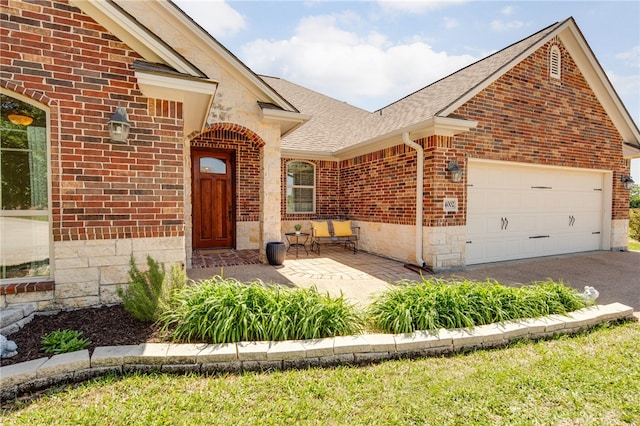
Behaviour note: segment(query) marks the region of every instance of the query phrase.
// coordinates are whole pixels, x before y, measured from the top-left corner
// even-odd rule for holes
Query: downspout
[[[416,150],[417,157],[416,196],[416,261],[421,268],[425,268],[425,262],[423,259],[423,219],[424,175],[424,151],[423,147],[409,138],[409,132],[402,132],[402,138],[403,142],[410,147]]]

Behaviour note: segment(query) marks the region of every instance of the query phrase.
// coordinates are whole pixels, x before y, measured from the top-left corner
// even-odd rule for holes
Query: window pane
[[[0,241],[0,279],[36,276],[49,276],[49,222],[47,216],[0,216],[0,233],[2,237]]]
[[[49,275],[49,260],[50,230],[48,210],[48,194],[47,117],[45,111],[35,106],[0,93],[0,279],[12,279],[16,278]]]
[[[200,159],[200,173],[226,174],[226,161],[223,159],[204,157]]]
[[[287,210],[294,213],[309,212],[313,212],[313,188],[287,188]]]
[[[311,164],[303,162],[292,162],[288,164],[287,184],[289,185],[314,186],[314,166]]]
[[[24,151],[2,150],[0,154],[1,188],[1,209],[6,210],[29,210],[33,209],[40,210],[46,209],[48,205],[47,186],[47,162],[46,151]]]

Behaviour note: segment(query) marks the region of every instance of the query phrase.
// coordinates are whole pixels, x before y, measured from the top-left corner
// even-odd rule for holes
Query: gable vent
[[[550,49],[549,59],[550,63],[550,77],[557,79],[561,79],[561,57],[560,50],[557,45],[552,45]]]

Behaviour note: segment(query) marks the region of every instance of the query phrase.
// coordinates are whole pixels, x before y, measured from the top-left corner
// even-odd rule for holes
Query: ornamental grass
[[[459,281],[452,281],[437,279],[423,279],[423,282],[404,282],[393,288],[378,295],[366,311],[373,328],[388,333],[407,333],[419,330],[437,330],[443,328],[470,328],[474,326],[519,319],[536,317],[553,314],[564,314],[585,307],[588,303],[576,291],[560,282],[546,281],[520,287],[508,287],[491,280],[477,282],[465,280]]]
[[[269,286],[258,280],[248,283],[242,283],[236,280],[219,277],[214,277],[174,292],[171,308],[160,315],[161,328],[175,341],[221,343],[244,341],[274,341],[300,339],[311,339],[359,333],[362,329],[362,320],[355,307],[341,296],[335,298],[318,292],[316,288],[288,288],[277,285]]]

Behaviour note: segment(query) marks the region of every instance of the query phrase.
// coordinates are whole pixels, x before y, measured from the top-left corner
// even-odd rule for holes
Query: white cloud
[[[227,36],[231,36],[246,28],[246,22],[243,16],[224,1],[218,0],[173,0],[175,3],[210,34],[214,37],[218,38]]]
[[[633,47],[625,52],[621,52],[615,55],[616,58],[621,60],[627,65],[636,68],[640,68],[640,45]]]
[[[445,17],[443,20],[443,25],[445,29],[451,29],[456,28],[460,26],[460,22],[457,19]]]
[[[518,20],[510,21],[506,22],[501,20],[493,20],[490,25],[492,29],[499,31],[503,31],[517,29],[522,28],[526,24],[523,22]]]
[[[424,13],[428,11],[454,5],[458,5],[466,2],[468,0],[379,0],[379,3],[382,9],[389,11],[395,11],[403,13],[420,14]]]
[[[446,52],[437,52],[422,39],[416,36],[406,43],[395,43],[379,33],[360,35],[349,29],[353,28],[345,24],[351,17],[340,15],[327,15],[307,18],[301,20],[293,35],[286,40],[268,40],[262,39],[246,44],[241,50],[241,58],[256,72],[285,78],[297,83],[333,97],[370,110],[377,109],[410,93],[476,60],[472,55],[450,55]]]
[[[507,16],[510,15],[512,15],[514,12],[514,10],[512,6],[507,6],[502,9],[501,9],[500,13]]]

